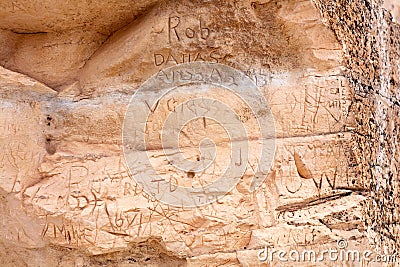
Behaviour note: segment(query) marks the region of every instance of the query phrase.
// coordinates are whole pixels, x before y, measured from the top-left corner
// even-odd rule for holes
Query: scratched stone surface
[[[372,249],[381,235],[396,236],[395,228],[385,231],[384,222],[396,223],[388,214],[377,229],[373,227],[379,215],[375,210],[380,196],[387,202],[391,201],[390,195],[372,187],[377,184],[396,192],[397,187],[378,175],[380,169],[372,169],[370,160],[379,159],[386,171],[398,165],[382,155],[397,155],[395,143],[384,150],[383,132],[395,137],[398,108],[395,104],[399,61],[398,42],[398,3],[385,0],[384,7],[392,12],[394,18],[377,3],[373,5],[375,24],[368,28],[357,15],[370,8],[353,3],[351,17],[370,30],[368,46],[361,33],[339,24],[346,17],[337,0],[333,6],[325,1],[268,0],[264,1],[105,1],[97,3],[86,1],[58,3],[16,0],[4,1],[0,4],[0,137],[0,266],[273,266],[258,261],[257,252],[266,246],[277,248],[334,248],[338,239],[345,238],[352,249]],[[148,122],[146,147],[152,167],[164,179],[171,182],[171,192],[178,186],[202,186],[219,178],[231,157],[230,136],[218,121],[204,117],[190,121],[181,128],[178,142],[182,155],[194,162],[200,160],[199,144],[205,137],[214,140],[218,158],[202,172],[178,170],[171,165],[161,144],[161,129],[170,112],[194,97],[211,98],[225,103],[235,112],[245,128],[250,149],[244,173],[232,190],[216,202],[196,208],[178,207],[162,203],[145,192],[142,185],[135,180],[134,173],[143,171],[144,165],[128,166],[125,159],[122,134],[126,112],[133,94],[151,77],[162,74],[167,82],[176,77],[165,74],[164,69],[180,64],[203,61],[222,64],[236,69],[252,80],[266,100],[273,116],[276,142],[272,167],[262,185],[254,191],[249,188],[256,169],[261,140],[252,111],[241,99],[220,86],[201,88],[190,85],[165,96],[153,107]],[[381,65],[388,56],[392,65],[377,75],[357,53]],[[392,86],[372,100],[367,91],[381,82]],[[377,40],[389,42],[387,48],[377,52]],[[391,42],[379,35],[392,32]],[[370,116],[383,121],[377,126],[371,121]],[[380,146],[373,141],[381,133]],[[390,103],[379,98],[388,96]],[[382,207],[382,214],[391,213]],[[324,266],[337,266],[329,262]]]
[[[355,3],[342,10],[337,9],[338,2],[327,5],[321,2],[317,4],[323,10],[325,18],[348,49],[346,53],[346,63],[349,67],[348,76],[355,93],[355,110],[363,110],[363,112],[357,112],[355,117],[357,124],[353,137],[353,150],[357,159],[357,175],[363,177],[363,184],[371,193],[363,208],[366,219],[365,224],[368,232],[371,233],[370,238],[374,243],[379,245],[380,249],[388,253],[397,251],[399,247],[398,230],[397,224],[399,220],[398,209],[398,170],[399,158],[397,145],[398,133],[399,66],[400,55],[398,13],[399,3],[394,1],[384,1],[384,7],[374,2],[361,4]],[[352,24],[344,29],[333,21],[338,19],[344,22],[348,21],[345,17],[352,16],[363,10],[366,5],[370,7],[368,12],[357,15],[356,24],[361,23],[362,27]],[[349,34],[357,37],[353,39],[345,37]],[[370,61],[363,61],[367,57]]]

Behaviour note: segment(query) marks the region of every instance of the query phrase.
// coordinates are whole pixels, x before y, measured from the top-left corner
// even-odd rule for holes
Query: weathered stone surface
[[[87,1],[60,2],[54,1],[13,1],[6,1],[0,2],[0,30],[4,31],[7,38],[18,39],[17,43],[6,42],[5,47],[10,52],[2,54],[2,46],[0,46],[0,62],[8,68],[28,75],[54,88],[60,88],[74,82],[78,77],[78,72],[92,55],[107,39],[111,34],[127,25],[144,13],[155,4],[157,0],[125,1],[103,1],[99,2]]]
[[[393,18],[396,22],[400,22],[400,6],[398,2],[397,1],[389,0],[385,0],[384,3],[384,8],[390,12]]]
[[[352,144],[357,161],[358,176],[362,177],[364,187],[370,191],[370,195],[365,204],[365,223],[375,243],[380,245],[382,250],[388,253],[396,251],[399,245],[397,228],[398,217],[397,184],[399,158],[398,153],[398,117],[399,81],[398,83],[400,53],[399,36],[400,32],[399,23],[392,21],[392,17],[396,17],[397,2],[385,1],[385,7],[389,7],[393,13],[391,14],[377,3],[373,1],[362,3],[355,2],[349,5],[338,7],[340,1],[334,1],[330,6],[322,1],[317,4],[346,48],[345,58],[348,69],[347,74],[355,93],[355,102],[354,111],[356,115],[356,128],[354,132]],[[360,9],[368,12],[359,13]]]
[[[379,237],[386,236],[382,245],[398,245],[396,227],[386,226],[397,222],[396,200],[397,184],[391,177],[397,177],[398,87],[399,45],[398,24],[391,21],[388,13],[377,3],[360,5],[360,0],[346,6],[339,1],[217,1],[140,1],[66,2],[61,4],[17,1],[3,2],[0,14],[0,62],[5,68],[0,69],[1,120],[0,143],[0,204],[2,220],[0,226],[0,264],[7,266],[115,266],[275,266],[281,262],[259,262],[258,254],[265,246],[290,250],[337,248],[336,240],[345,239],[350,249],[373,250]],[[245,73],[260,89],[267,101],[275,120],[276,146],[272,169],[261,187],[252,192],[250,185],[258,163],[257,153],[250,152],[246,170],[239,183],[223,198],[212,204],[195,208],[175,207],[158,201],[145,193],[132,174],[148,167],[140,164],[129,170],[124,158],[122,136],[125,114],[132,95],[149,78],[170,66],[196,61],[206,61],[228,65]],[[163,97],[154,108],[153,115],[148,121],[148,154],[153,168],[165,179],[180,185],[199,187],[220,177],[231,156],[229,137],[220,125],[208,117],[191,121],[179,130],[184,133],[179,139],[182,155],[199,162],[198,144],[205,136],[214,140],[218,154],[210,169],[198,173],[174,168],[165,155],[159,133],[170,112],[189,99],[195,97],[213,98],[228,105],[236,112],[246,128],[250,148],[256,152],[262,143],[254,116],[238,97],[218,87],[196,90],[190,87]],[[396,4],[385,2],[385,6],[395,10]],[[325,261],[326,266],[334,266],[335,262]]]

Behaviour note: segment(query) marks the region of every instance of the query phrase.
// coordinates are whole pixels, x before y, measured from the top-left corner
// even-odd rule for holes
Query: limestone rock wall
[[[374,242],[381,245],[385,251],[396,251],[398,246],[398,230],[396,226],[398,219],[397,184],[399,157],[397,143],[399,133],[398,124],[399,75],[400,49],[399,41],[400,27],[396,20],[398,4],[386,1],[385,6],[393,10],[392,15],[378,3],[372,2],[354,2],[350,4],[338,0],[330,3],[321,1],[317,3],[328,22],[342,41],[344,46],[347,71],[347,76],[355,91],[355,103],[353,109],[357,123],[352,147],[357,159],[358,176],[363,177],[364,187],[368,189],[370,195],[365,204],[366,224],[374,237]]]
[[[280,263],[260,263],[257,253],[266,246],[282,249],[319,249],[336,247],[337,240],[345,239],[350,249],[369,249],[377,244],[393,250],[397,243],[396,220],[397,164],[397,95],[399,67],[398,25],[380,3],[359,1],[261,1],[114,1],[65,3],[25,1],[5,1],[1,2],[0,19],[0,92],[1,96],[0,167],[0,264],[6,266],[238,266],[276,265]],[[228,65],[245,73],[260,89],[267,101],[275,120],[276,148],[272,169],[262,186],[253,192],[248,188],[258,159],[250,157],[246,171],[237,186],[218,202],[197,208],[180,208],[161,203],[148,196],[134,179],[125,161],[121,134],[126,110],[132,95],[150,77],[178,63],[206,61]],[[183,153],[196,160],[198,140],[205,137],[213,138],[223,157],[206,173],[190,173],[172,168],[159,145],[158,131],[167,114],[189,97],[186,92],[166,97],[157,106],[159,114],[150,123],[153,133],[149,141],[152,165],[165,178],[194,187],[221,175],[220,167],[230,156],[223,131],[210,120],[194,121],[187,125]],[[258,147],[261,138],[252,132],[256,127],[248,109],[238,103],[237,99],[213,88],[200,93],[227,103],[237,112],[248,130],[250,147]],[[384,6],[395,10],[397,4],[386,2]]]

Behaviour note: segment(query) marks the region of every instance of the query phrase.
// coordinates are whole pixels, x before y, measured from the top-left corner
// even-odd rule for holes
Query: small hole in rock
[[[47,145],[46,146],[46,150],[49,155],[52,155],[56,153],[56,147],[49,144]]]
[[[150,259],[151,258],[146,258],[145,261],[149,261]]]
[[[195,174],[195,172],[187,172],[187,177],[190,178],[194,178]]]

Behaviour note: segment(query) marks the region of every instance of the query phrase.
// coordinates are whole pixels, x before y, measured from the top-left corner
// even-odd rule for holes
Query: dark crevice
[[[16,34],[29,35],[43,34],[47,34],[50,32],[45,32],[39,31],[37,32],[23,31],[12,30],[10,31]]]

